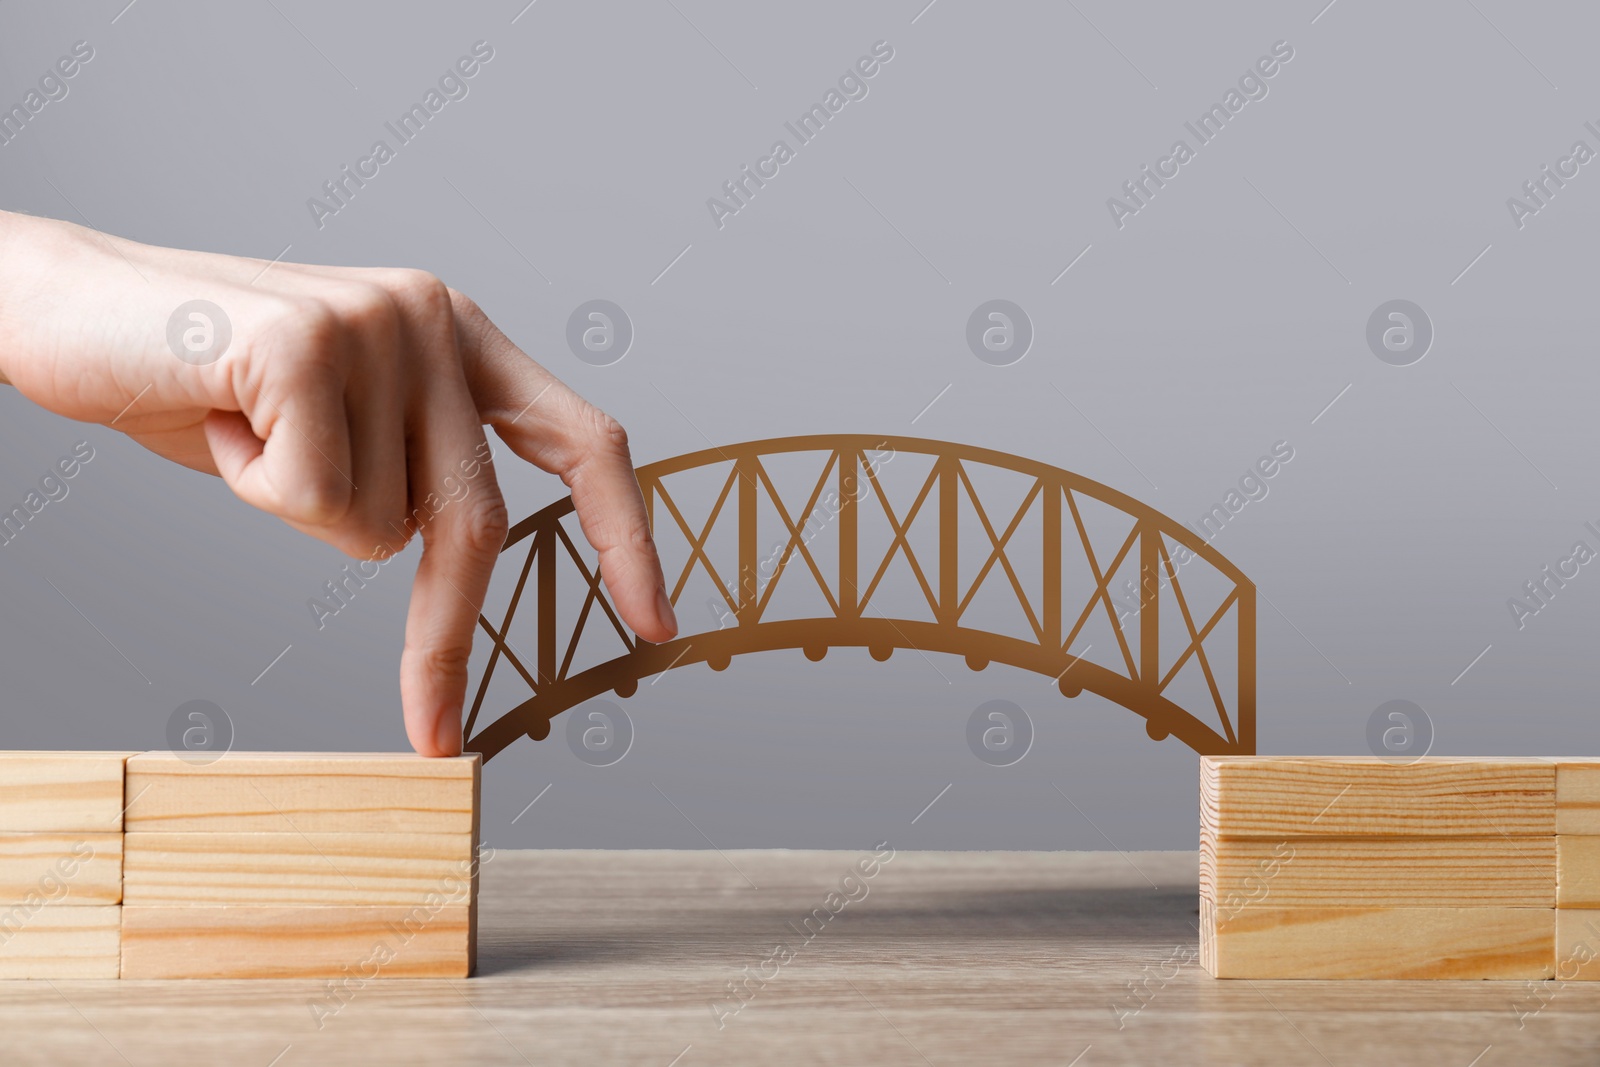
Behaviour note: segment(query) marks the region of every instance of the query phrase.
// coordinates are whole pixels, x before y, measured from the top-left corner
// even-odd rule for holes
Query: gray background
[[[1417,701],[1433,720],[1436,753],[1593,754],[1599,578],[1587,568],[1519,632],[1505,602],[1600,518],[1593,426],[1593,269],[1600,163],[1586,168],[1519,232],[1504,202],[1600,119],[1592,7],[1477,2],[996,5],[957,0],[760,5],[708,0],[421,5],[24,3],[0,4],[0,99],[7,107],[80,38],[97,56],[0,157],[0,205],[160,244],[309,262],[422,266],[476,297],[515,341],[628,426],[641,464],[720,443],[804,432],[904,433],[994,447],[1080,472],[1193,522],[1279,439],[1296,457],[1214,542],[1260,586],[1260,751],[1365,753],[1368,715],[1391,698]],[[637,738],[614,767],[586,766],[563,741],[519,742],[487,767],[485,837],[496,846],[822,846],[1120,848],[1193,847],[1196,756],[1174,740],[1151,742],[1137,717],[1092,695],[1066,702],[1043,677],[902,651],[886,664],[840,649],[818,666],[787,652],[674,671],[627,703]],[[396,670],[412,555],[394,565],[318,633],[305,603],[343,562],[335,552],[234,501],[221,483],[160,462],[108,429],[69,424],[0,389],[0,499],[9,507],[79,438],[98,456],[0,557],[2,747],[162,747],[171,710],[197,697],[227,708],[243,749],[402,749]],[[433,124],[319,232],[305,202],[481,38],[497,55]],[[704,203],[881,38],[896,55],[825,132],[719,232]],[[1257,100],[1120,231],[1105,204],[1280,39],[1296,52]],[[592,297],[617,301],[638,330],[626,360],[601,369],[577,361],[563,340],[568,313]],[[1033,350],[1014,367],[985,366],[963,340],[972,308],[996,296],[1020,303],[1037,330]],[[1372,309],[1395,297],[1420,303],[1438,333],[1428,357],[1403,369],[1375,359],[1363,336]],[[1017,702],[1035,723],[1033,750],[1008,769],[980,763],[964,741],[972,709],[994,698]],[[500,463],[514,518],[561,495],[553,478]]]

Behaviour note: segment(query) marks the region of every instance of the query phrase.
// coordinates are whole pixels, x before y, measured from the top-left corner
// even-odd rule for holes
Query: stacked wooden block
[[[1216,977],[1250,978],[1483,979],[1600,979],[1600,760],[1516,758],[1432,758],[1405,763],[1374,758],[1204,757],[1201,770],[1200,948],[1203,965]]]
[[[453,977],[470,974],[475,955],[479,776],[478,757],[430,760],[402,754],[230,754],[206,763],[172,753],[0,753],[0,889],[11,914],[0,908],[0,977],[68,978]]]
[[[41,977],[60,978],[116,978],[119,974],[122,851],[123,766],[128,753],[40,753],[0,753],[0,979]]]

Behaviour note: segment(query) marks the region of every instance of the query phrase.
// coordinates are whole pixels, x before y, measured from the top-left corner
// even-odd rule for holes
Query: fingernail
[[[673,606],[664,585],[658,587],[657,605],[659,617],[666,626],[676,634],[678,626]]]
[[[436,743],[441,753],[451,756],[461,754],[462,742],[460,723],[458,716],[447,714],[440,718],[436,730]]]

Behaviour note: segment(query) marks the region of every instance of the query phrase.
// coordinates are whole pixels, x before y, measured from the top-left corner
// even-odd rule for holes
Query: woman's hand
[[[386,559],[419,533],[425,543],[411,598],[401,665],[401,694],[408,737],[420,754],[449,755],[460,752],[460,717],[474,628],[507,527],[507,514],[481,427],[491,425],[513,452],[565,482],[621,617],[647,641],[669,640],[677,631],[622,426],[578,396],[517,348],[472,301],[423,271],[303,266],[145,246],[65,223],[0,213],[0,375],[40,406],[70,418],[109,425],[167,459],[222,478],[239,498],[359,559]]]

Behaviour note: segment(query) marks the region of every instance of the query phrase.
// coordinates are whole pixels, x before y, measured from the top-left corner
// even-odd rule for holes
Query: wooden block
[[[129,905],[170,906],[418,905],[430,894],[445,894],[468,904],[475,871],[473,841],[470,834],[386,834],[263,832],[132,832],[127,833],[122,898]]]
[[[1201,825],[1223,835],[1283,838],[1298,836],[1539,836],[1555,834],[1555,763],[1536,758],[1430,758],[1407,764],[1370,757],[1282,757],[1206,756],[1201,760]]]
[[[472,834],[475,830],[480,760],[478,754],[433,760],[408,754],[231,753],[209,763],[197,764],[170,753],[147,753],[128,760],[125,827],[129,831],[420,833]]]
[[[468,907],[468,954],[467,965],[469,974],[476,973],[479,918],[478,901],[481,863],[483,854],[481,832],[482,799],[481,794],[482,783],[481,764],[480,760],[475,769],[472,787],[472,802],[473,820],[471,832],[472,856],[470,897]]]
[[[1201,834],[1200,891],[1228,912],[1263,903],[1278,907],[1487,907],[1552,908],[1556,906],[1557,837],[1333,837],[1270,839],[1219,836],[1208,830]]]
[[[1558,980],[1600,981],[1600,910],[1584,909],[1563,909],[1556,913],[1556,976]]]
[[[120,906],[12,907],[0,913],[0,979],[114,979],[119,977]]]
[[[0,833],[0,911],[19,906],[86,906],[115,905],[121,902],[123,839],[122,833],[11,833]]]
[[[116,832],[122,828],[124,762],[133,754],[124,752],[16,752],[0,752],[0,831],[55,832]]]
[[[148,907],[127,905],[122,908],[122,978],[129,979],[226,978],[336,978],[348,975],[359,979],[467,977],[473,952],[468,906],[449,904],[439,907]]]
[[[1252,904],[1221,920],[1215,903],[1201,900],[1201,961],[1213,977],[1260,979],[1453,979],[1544,980],[1553,976],[1556,953],[1556,913],[1555,909],[1479,908],[1283,908]]]
[[[1600,909],[1600,836],[1561,834],[1556,837],[1557,849],[1557,908]]]
[[[1562,758],[1556,760],[1557,834],[1600,835],[1600,759],[1579,760]]]

